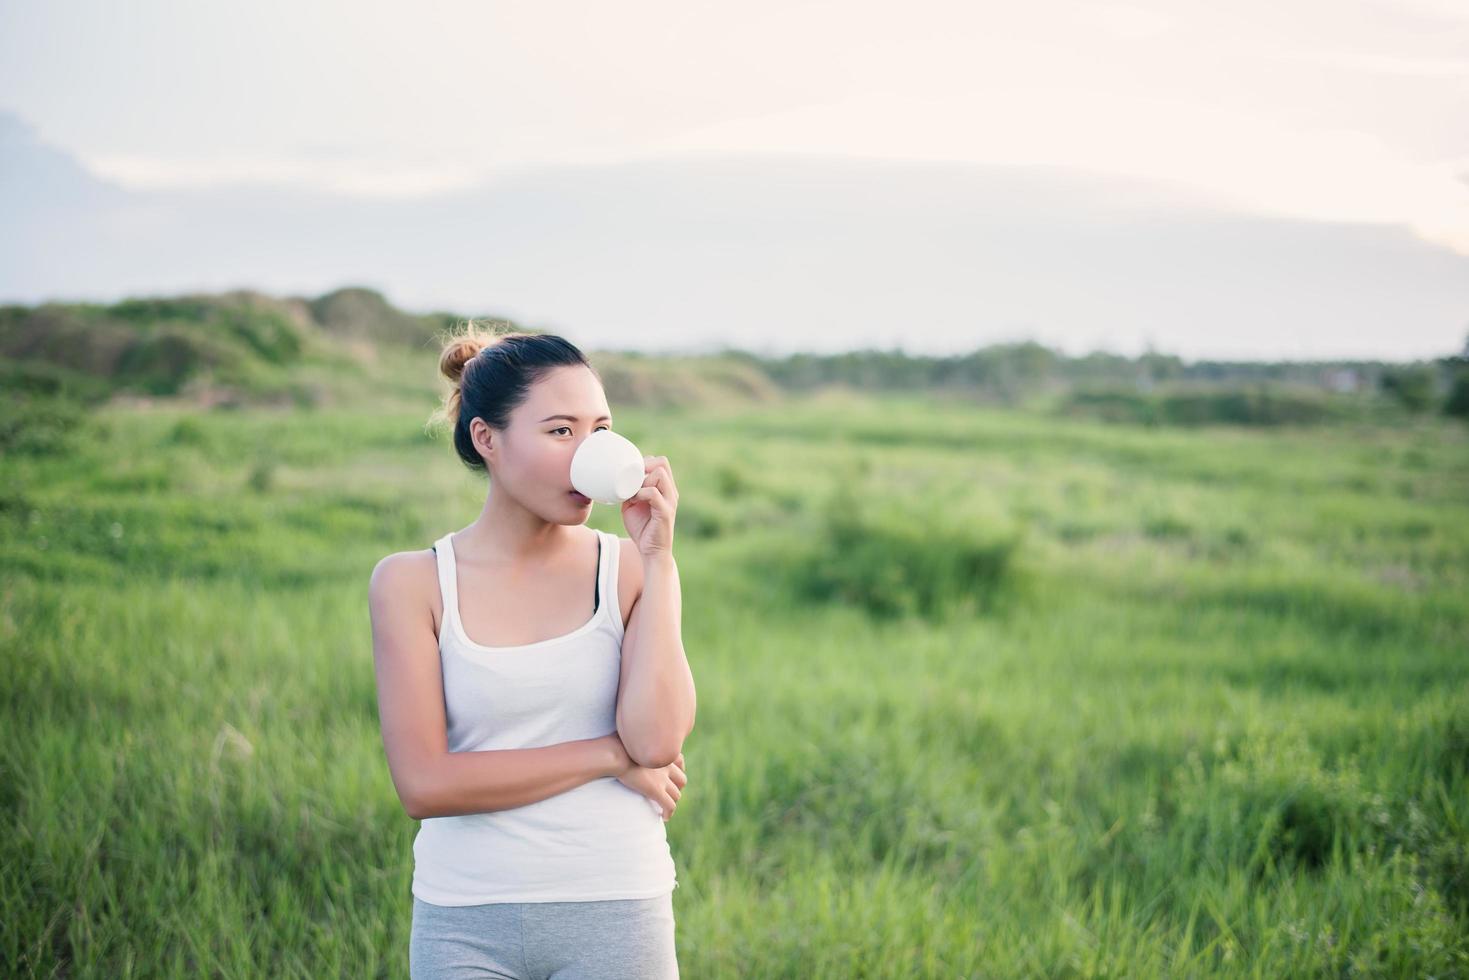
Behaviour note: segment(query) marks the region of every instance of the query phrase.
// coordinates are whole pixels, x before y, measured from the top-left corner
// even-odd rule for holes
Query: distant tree
[[[1449,360],[1459,362],[1453,366],[1453,377],[1443,411],[1448,415],[1469,420],[1469,340],[1466,340],[1464,355]]]
[[[1390,367],[1382,373],[1380,382],[1382,390],[1392,396],[1410,412],[1422,412],[1432,405],[1434,398],[1434,374],[1431,369],[1420,365]]]
[[[1444,406],[1444,414],[1469,420],[1469,371],[1460,371],[1454,380]]]

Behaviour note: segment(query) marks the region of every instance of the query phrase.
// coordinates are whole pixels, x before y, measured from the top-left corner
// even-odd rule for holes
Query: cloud
[[[1273,54],[1283,60],[1372,73],[1415,76],[1427,78],[1469,78],[1469,59],[1428,58],[1336,51],[1313,51],[1297,49]]]
[[[267,0],[238,9],[140,0],[126,8],[83,0],[19,13],[0,4],[0,85],[14,103],[100,175],[137,190],[272,184],[380,199],[423,199],[540,166],[600,165],[679,153],[814,153],[924,160],[1057,163],[1184,184],[1266,213],[1343,220],[1396,220],[1461,250],[1468,235],[1459,181],[1466,146],[1454,135],[1462,109],[1469,4],[1458,0],[1244,0],[1226,5],[1198,0],[1045,0],[1001,6],[918,0],[907,6],[857,2],[747,3],[737,19],[717,6],[671,2],[579,8],[574,18],[559,4],[428,0],[416,6]],[[107,84],[84,86],[77,64]]]
[[[1118,98],[1102,93],[1016,88],[973,99],[915,100],[881,97],[810,106],[701,127],[659,142],[656,149],[669,152],[830,152],[872,158],[1070,166],[1187,187],[1243,212],[1337,221],[1405,222],[1424,238],[1469,255],[1469,198],[1460,181],[1466,160],[1420,162],[1404,157],[1378,136],[1362,130],[1291,128],[1234,108],[1177,97]]]
[[[248,154],[178,157],[123,153],[95,155],[87,161],[90,168],[105,178],[138,190],[197,189],[255,185],[292,186],[367,198],[407,199],[431,196],[466,189],[481,183],[487,178],[484,168],[465,161],[424,162],[332,157]]]
[[[500,316],[565,333],[579,343],[650,350],[718,348],[842,350],[869,344],[944,353],[1026,336],[1077,354],[1098,347],[1136,353],[1147,343],[1187,357],[1435,356],[1459,348],[1469,307],[1469,260],[1417,240],[1398,224],[1318,222],[1241,214],[1183,186],[1054,166],[1013,166],[792,155],[687,155],[681,158],[524,169],[473,188],[414,199],[365,198],[298,187],[255,185],[181,191],[129,191],[98,180],[57,151],[29,142],[0,120],[0,211],[7,215],[7,235],[0,238],[0,300],[22,302],[252,287],[278,293],[317,294],[348,283],[374,286],[405,308]]]

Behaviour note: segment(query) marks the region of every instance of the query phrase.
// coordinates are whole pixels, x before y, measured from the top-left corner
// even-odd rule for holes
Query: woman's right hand
[[[687,785],[687,777],[683,769],[685,756],[680,752],[672,764],[657,768],[646,768],[631,762],[627,769],[617,777],[620,782],[641,794],[657,805],[665,822],[672,817],[683,787]]]

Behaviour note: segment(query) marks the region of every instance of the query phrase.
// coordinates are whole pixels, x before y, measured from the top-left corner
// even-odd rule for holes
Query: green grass
[[[751,409],[636,411],[614,404],[619,430],[672,463],[682,496],[675,541],[684,595],[684,638],[700,692],[697,727],[684,747],[690,783],[668,828],[681,886],[674,894],[680,964],[686,977],[1469,976],[1469,437],[1455,425],[1152,429],[914,399],[831,395]],[[413,823],[397,803],[380,746],[365,587],[375,561],[472,521],[485,490],[422,425],[433,401],[405,386],[384,399],[299,411],[104,410],[74,422],[54,454],[35,444],[0,459],[0,672],[6,735],[0,742],[0,973],[19,976],[406,976]],[[593,524],[622,533],[615,508],[595,507]]]

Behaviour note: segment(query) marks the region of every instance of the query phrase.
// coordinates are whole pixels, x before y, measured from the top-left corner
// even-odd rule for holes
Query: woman
[[[666,457],[646,457],[644,486],[620,506],[629,539],[584,526],[592,503],[571,488],[571,457],[587,434],[613,423],[600,378],[578,348],[559,336],[522,333],[483,336],[472,327],[445,344],[439,366],[454,386],[437,415],[453,426],[453,447],[467,466],[488,476],[487,500],[473,524],[440,537],[431,549],[396,553],[380,560],[371,577],[370,600],[380,717],[390,775],[408,816],[422,821],[414,842],[413,915],[409,955],[412,978],[677,978],[671,893],[677,884],[665,827],[687,782],[680,748],[694,721],[695,689],[680,637],[681,593],[671,545],[678,494]]]

